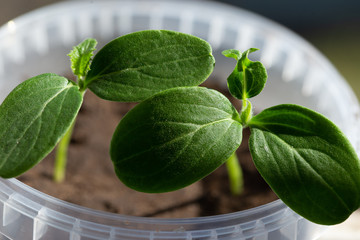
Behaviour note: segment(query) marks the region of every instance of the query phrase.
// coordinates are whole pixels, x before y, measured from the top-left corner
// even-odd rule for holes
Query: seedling
[[[242,101],[242,108],[239,113],[225,96],[214,90],[197,86],[208,78],[213,69],[214,61],[209,44],[193,36],[169,31],[157,31],[149,30],[130,34],[111,41],[91,59],[97,41],[90,39],[77,46],[70,54],[73,72],[78,77],[75,82],[53,74],[45,74],[29,79],[14,89],[0,107],[0,176],[8,178],[20,175],[37,163],[51,151],[59,141],[59,165],[64,166],[64,159],[74,121],[82,102],[84,92],[88,89],[103,99],[118,101],[140,101],[120,122],[114,133],[109,152],[117,175],[127,186],[139,191],[156,193],[177,190],[198,181],[223,164],[227,163],[234,193],[239,192],[241,173],[235,152],[241,143],[243,129],[249,127],[251,131],[249,146],[253,160],[260,173],[274,191],[290,208],[311,221],[322,224],[335,224],[343,221],[360,206],[360,162],[351,144],[335,125],[325,117],[311,110],[297,105],[285,104],[269,108],[253,116],[250,99],[261,92],[267,80],[266,70],[260,62],[249,61],[248,55],[257,50],[252,48],[242,53],[236,50],[225,50],[223,54],[236,60],[237,64],[228,79],[229,92],[236,98]]]
[[[64,177],[64,170],[66,163],[66,154],[74,122],[82,103],[85,91],[89,89],[102,99],[126,102],[143,100],[165,89],[181,86],[196,86],[203,82],[212,72],[214,65],[214,59],[211,53],[211,48],[208,43],[194,36],[171,31],[159,31],[151,30],[129,34],[118,38],[110,42],[97,53],[91,61],[97,42],[93,39],[88,39],[75,47],[70,53],[72,71],[77,77],[77,81],[72,81],[58,75],[49,73],[40,75],[27,80],[15,88],[4,101],[0,107],[0,176],[6,178],[18,176],[32,167],[44,158],[56,145],[60,141],[57,151],[55,173],[55,181],[61,181]]]

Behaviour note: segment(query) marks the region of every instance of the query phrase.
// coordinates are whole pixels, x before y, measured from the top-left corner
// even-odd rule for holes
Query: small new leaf
[[[17,176],[28,170],[41,160],[52,150],[74,121],[82,102],[82,95],[79,91],[78,87],[74,85],[67,79],[54,74],[43,74],[27,80],[16,87],[8,96],[0,106],[0,177],[9,178]]]
[[[239,99],[243,100],[254,97],[260,93],[264,87],[267,79],[267,74],[265,69],[261,62],[255,61],[257,62],[250,61],[248,58],[249,53],[259,50],[255,48],[251,48],[242,54],[239,51],[231,49],[222,52],[224,56],[233,58],[237,60],[237,63],[235,68],[228,78],[228,87],[231,94],[235,97]]]
[[[71,68],[74,74],[80,78],[81,79],[86,75],[90,68],[90,61],[94,51],[96,50],[97,40],[93,39],[90,38],[85,40],[81,43],[73,48],[73,50],[67,55],[70,57],[71,63]]]
[[[241,59],[242,53],[238,50],[232,49],[228,49],[230,50],[226,50],[222,51],[222,54],[227,57],[229,58],[233,58],[238,61]]]
[[[207,79],[213,70],[215,61],[212,52],[211,46],[205,41],[194,36],[173,31],[157,30],[148,30],[129,34],[118,38],[110,42],[95,55],[84,84],[99,97],[108,100],[129,102],[134,101],[141,101],[163,90],[181,86],[197,86]]]
[[[296,212],[313,222],[321,224],[336,224],[342,222],[354,211],[359,208],[360,198],[360,163],[355,151],[347,139],[335,125],[323,116],[309,109],[295,105],[280,105],[265,110],[251,119],[248,124],[251,129],[249,144],[251,154],[258,170],[274,191],[286,204]]]
[[[117,175],[122,182],[133,189],[144,192],[166,192],[179,189],[195,182],[209,174],[226,161],[240,145],[242,137],[242,125],[236,120],[240,118],[237,112],[227,98],[216,91],[199,87],[183,87],[166,90],[143,101],[130,111],[120,122],[112,138],[110,153]]]

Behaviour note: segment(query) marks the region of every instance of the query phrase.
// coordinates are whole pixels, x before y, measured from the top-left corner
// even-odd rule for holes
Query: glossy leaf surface
[[[241,143],[242,133],[242,126],[238,121],[239,115],[227,98],[216,91],[200,87],[182,87],[164,91],[140,103],[121,120],[114,134],[111,145],[111,157],[114,163],[115,169],[120,180],[133,189],[145,192],[165,192],[179,189],[193,183],[207,175],[226,161]]]
[[[223,51],[224,56],[236,59],[237,61],[236,67],[227,79],[230,92],[233,96],[241,100],[251,98],[257,95],[261,92],[265,85],[267,79],[267,75],[266,70],[262,64],[262,63],[257,61],[253,62],[248,59],[248,54],[259,49],[251,48],[250,49],[241,54],[239,51],[231,49]]]
[[[75,86],[65,78],[52,74],[43,74],[32,78],[20,84],[9,94],[0,107],[0,176],[6,178],[14,177],[19,175],[29,169],[41,160],[51,151],[73,122],[77,114],[82,102],[82,96],[77,86]]]
[[[335,125],[323,116],[309,109],[295,105],[280,105],[265,110],[253,118],[249,123],[252,133],[249,140],[251,153],[256,166],[260,173],[276,193],[290,208],[311,221],[322,224],[336,224],[342,222],[354,211],[359,207],[360,199],[360,165],[356,153],[347,139]]]
[[[161,91],[167,89],[180,86],[197,86],[207,79],[213,70],[215,60],[212,55],[212,51],[210,45],[206,42],[194,36],[171,31],[159,30],[147,30],[133,33],[117,38],[109,43],[97,53],[92,62],[91,67],[85,82],[85,85],[98,96],[104,99],[118,101],[140,101]]]

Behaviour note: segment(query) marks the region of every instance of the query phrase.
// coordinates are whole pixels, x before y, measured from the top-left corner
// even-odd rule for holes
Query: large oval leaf
[[[0,107],[0,176],[6,178],[14,177],[19,175],[29,169],[45,157],[49,153],[71,125],[75,118],[82,102],[82,95],[77,88],[65,78],[52,74],[44,74],[32,78],[20,84],[9,94]]]
[[[163,192],[175,190],[186,186],[206,176],[226,161],[241,143],[242,133],[242,126],[238,121],[239,115],[229,101],[219,92],[199,87],[182,87],[164,91],[140,103],[121,120],[113,136],[110,153],[118,176],[126,185],[139,191],[148,192]]]
[[[95,55],[86,79],[85,85],[98,96],[104,99],[118,101],[139,101],[151,96],[160,91],[170,88],[181,86],[197,86],[207,79],[213,70],[215,60],[212,55],[212,51],[210,45],[206,42],[194,36],[176,32],[161,30],[147,30],[129,34],[118,38],[110,42]]]
[[[311,221],[322,224],[336,224],[342,222],[355,210],[359,207],[360,199],[360,164],[356,153],[347,139],[335,125],[323,116],[309,109],[295,105],[281,105],[265,110],[256,116],[248,123],[252,131],[250,139],[250,150],[257,169],[279,197],[291,208],[298,213]]]

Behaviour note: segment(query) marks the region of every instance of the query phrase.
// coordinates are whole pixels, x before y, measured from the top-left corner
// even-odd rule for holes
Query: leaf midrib
[[[146,152],[148,152],[154,149],[165,147],[165,146],[174,142],[181,139],[191,135],[194,135],[201,129],[214,124],[227,121],[235,122],[233,119],[229,118],[225,118],[216,121],[210,122],[206,124],[201,125],[193,131],[191,131],[185,134],[179,136],[164,143],[157,145],[153,146],[149,146],[151,147],[147,149],[132,155],[126,157],[121,160],[120,162],[123,162],[128,160],[132,158],[142,154]]]
[[[140,176],[140,177],[145,178],[150,177],[153,175],[155,175],[167,168],[174,162],[178,159],[191,143],[191,140],[189,140],[187,144],[184,147],[178,154],[177,156],[176,156],[170,161],[160,169],[151,173],[150,173],[147,175]],[[237,122],[233,121],[228,124],[227,128],[221,136],[218,136],[216,141],[206,149],[203,151],[200,158],[203,158],[212,147],[221,139],[225,136],[232,125],[233,124]],[[186,173],[193,170],[194,169],[190,167],[185,171],[181,173],[186,175]],[[192,135],[194,136],[196,132]]]
[[[349,212],[351,211],[346,204],[338,194],[327,182],[312,166],[309,162],[304,159],[298,151],[298,149],[302,149],[311,150],[317,151],[315,149],[305,148],[296,148],[287,143],[286,141],[275,134],[268,132],[270,133],[282,143],[287,146],[290,151],[297,156],[303,160],[302,162],[307,164],[309,167],[321,180],[331,191],[338,199],[342,204]],[[317,203],[312,201],[312,198],[308,196],[308,200],[309,198],[313,203],[321,208],[323,207]],[[339,166],[346,172],[346,171],[337,161],[333,161]],[[331,158],[329,155],[322,152],[321,153],[326,155],[330,157]],[[295,159],[295,164],[298,165],[298,163]],[[326,212],[327,210],[328,209],[323,210]]]
[[[118,71],[111,72],[106,74],[103,74],[103,72],[106,72],[111,66],[112,68],[112,64],[110,64],[106,67],[98,74],[92,78],[88,80],[86,80],[86,85],[88,86],[93,82],[99,79],[100,78],[102,78],[111,77],[106,79],[111,79],[112,74],[113,75],[117,75],[125,72],[129,72],[133,71],[136,72],[140,72],[141,74],[145,74],[144,73],[139,71],[145,68],[150,68],[154,66],[171,64],[172,63],[177,63],[195,59],[199,59],[205,57],[212,56],[208,54],[204,55],[203,55],[197,56],[184,58],[180,59],[176,59],[171,61],[167,61],[163,63],[160,63],[145,65],[133,68],[134,67],[130,67],[122,69]],[[157,77],[155,78],[164,79],[176,79],[174,78],[168,78],[170,77],[164,78]],[[154,77],[156,76],[151,76]],[[115,81],[110,81],[113,82]]]
[[[38,113],[34,118],[23,131],[21,134],[21,135],[17,140],[17,142],[20,142],[23,137],[26,133],[28,129],[32,126],[37,119],[42,116],[43,113],[48,104],[64,91],[69,89],[73,86],[70,84],[69,84],[64,87],[61,87],[59,92],[57,92],[50,98],[45,102],[44,103],[42,107],[40,108]],[[6,162],[8,158],[12,153],[17,146],[16,144],[15,144],[6,155],[2,161],[2,162],[0,165],[0,170]],[[5,129],[4,134],[8,131],[6,130]],[[55,88],[48,88],[51,89],[57,89]],[[41,124],[39,128],[40,130],[41,128]]]

